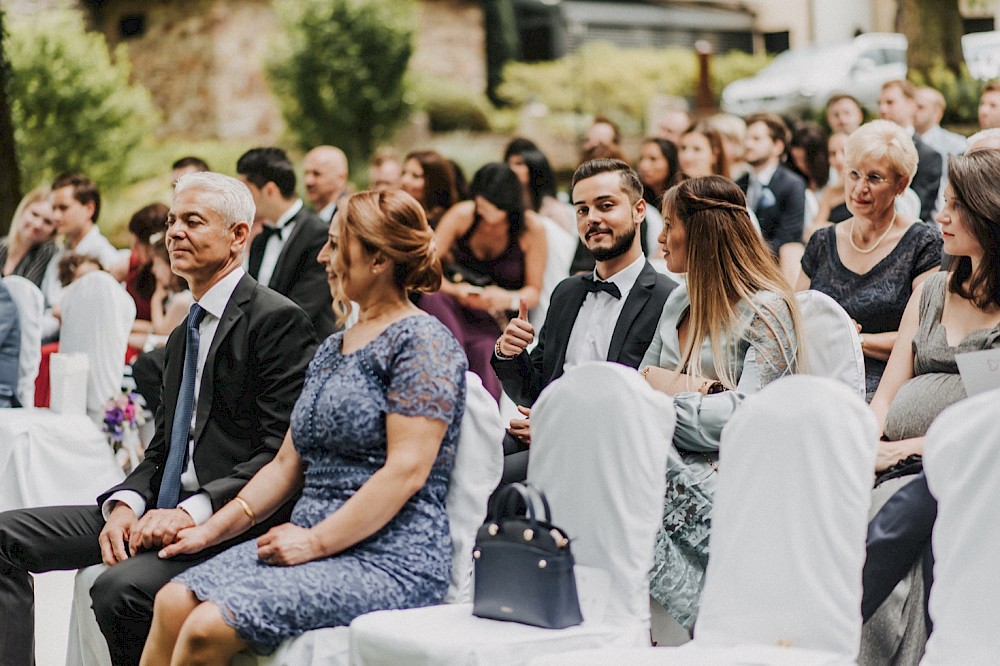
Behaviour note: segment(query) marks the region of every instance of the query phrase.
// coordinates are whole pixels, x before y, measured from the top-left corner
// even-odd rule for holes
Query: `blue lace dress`
[[[290,518],[293,524],[311,528],[333,513],[386,463],[385,419],[388,413],[431,418],[449,424],[427,482],[385,527],[356,545],[336,555],[290,567],[268,565],[258,560],[255,540],[246,541],[175,577],[199,598],[219,605],[227,622],[259,654],[270,654],[284,640],[317,628],[347,625],[357,616],[374,610],[419,607],[442,602],[449,583],[451,560],[449,527],[444,503],[465,404],[465,354],[448,330],[432,316],[414,315],[393,323],[363,348],[348,354],[340,353],[343,333],[333,334],[321,345],[308,369],[305,384],[291,417],[292,438],[305,466],[305,486]]]

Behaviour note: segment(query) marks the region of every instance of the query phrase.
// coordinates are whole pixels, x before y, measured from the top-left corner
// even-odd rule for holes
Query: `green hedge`
[[[536,63],[511,63],[505,69],[500,94],[517,106],[536,101],[545,104],[552,113],[605,114],[615,119],[627,129],[640,127],[649,101],[657,94],[672,95],[694,100],[698,70],[697,57],[693,50],[678,48],[656,49],[622,49],[606,43],[596,43],[585,46],[573,54],[555,61]],[[735,52],[712,56],[710,68],[712,90],[716,96],[729,81],[753,75],[768,62],[768,58]]]

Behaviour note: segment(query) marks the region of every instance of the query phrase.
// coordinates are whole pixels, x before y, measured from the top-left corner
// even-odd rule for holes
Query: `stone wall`
[[[278,21],[267,0],[175,0],[171,2],[140,0],[106,0],[90,10],[95,27],[104,33],[110,44],[124,43],[128,48],[134,78],[149,89],[164,118],[159,134],[194,139],[217,138],[252,138],[261,142],[271,142],[280,136],[284,128],[278,106],[267,85],[264,66],[269,40],[278,30]],[[122,38],[119,29],[121,19],[128,16],[144,16],[145,30],[141,36]]]
[[[104,33],[111,47],[124,42],[128,49],[134,78],[148,88],[164,116],[158,134],[189,139],[250,139],[262,143],[278,141],[285,130],[279,107],[267,83],[264,65],[272,40],[280,37],[280,24],[269,0],[0,0],[0,6],[17,16],[67,6],[85,9],[93,28]],[[485,62],[482,17],[479,0],[416,0],[415,50],[410,66],[414,72],[455,80],[475,91],[485,90]],[[145,30],[140,36],[122,37],[120,27],[123,17],[143,16]]]

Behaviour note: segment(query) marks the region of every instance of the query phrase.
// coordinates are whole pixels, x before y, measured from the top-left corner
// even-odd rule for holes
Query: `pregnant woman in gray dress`
[[[931,274],[914,292],[905,311],[889,361],[871,405],[882,427],[883,439],[879,444],[877,471],[885,470],[910,457],[923,453],[924,436],[931,422],[947,407],[967,396],[955,361],[956,354],[1000,347],[1000,194],[994,184],[1000,180],[1000,150],[979,150],[949,161],[949,183],[945,189],[945,205],[937,219],[942,227],[944,252],[956,258],[951,272]],[[889,664],[917,664],[927,636],[924,624],[923,578],[918,564],[865,625],[859,662],[862,666]],[[913,474],[881,482],[873,492],[872,514],[894,493],[914,478]]]
[[[202,525],[180,532],[177,541],[162,549],[160,557],[171,557],[223,542],[269,516],[279,506],[301,490],[290,521],[227,551],[173,579],[156,597],[152,630],[143,653],[142,664],[228,663],[234,654],[246,648],[267,655],[286,639],[312,629],[349,624],[354,617],[373,610],[408,608],[440,603],[450,579],[451,547],[444,502],[464,407],[466,359],[462,349],[442,324],[410,304],[409,290],[435,290],[442,279],[431,232],[420,205],[405,192],[391,191],[354,194],[335,214],[329,241],[318,257],[327,266],[336,309],[345,317],[351,300],[360,304],[359,323],[328,338],[316,353],[291,419],[291,429],[274,461],[262,468],[237,496]]]

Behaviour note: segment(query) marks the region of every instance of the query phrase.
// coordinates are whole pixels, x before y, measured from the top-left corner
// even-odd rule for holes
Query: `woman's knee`
[[[154,617],[179,616],[186,617],[198,604],[197,599],[191,591],[183,585],[178,583],[168,583],[157,592],[154,601]]]
[[[234,629],[226,623],[219,607],[210,602],[199,603],[194,610],[189,613],[181,629],[176,652],[183,656],[184,663],[200,663],[238,652],[243,646]]]

